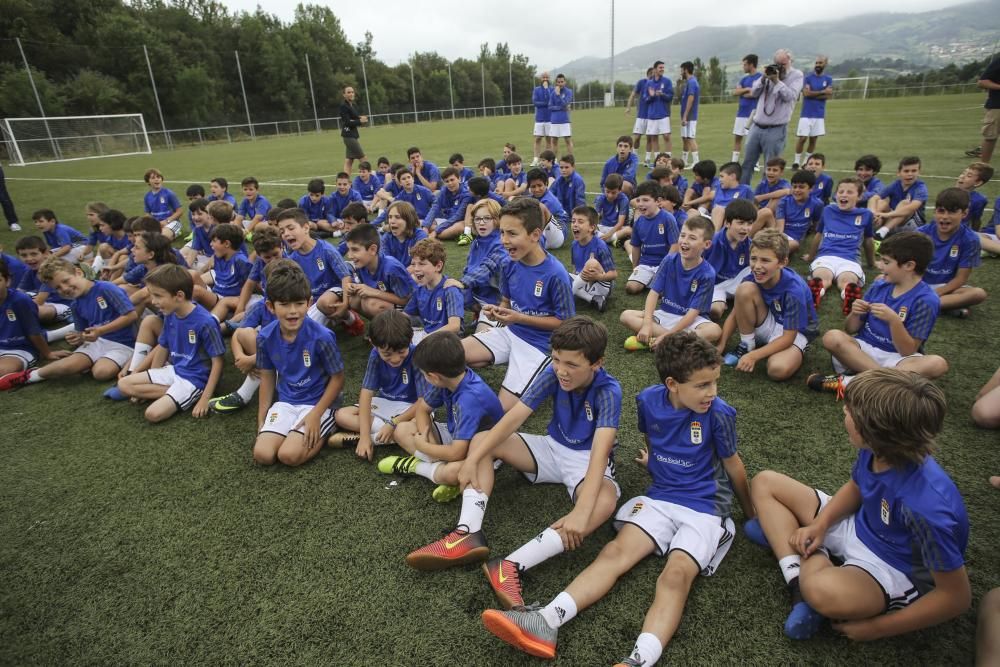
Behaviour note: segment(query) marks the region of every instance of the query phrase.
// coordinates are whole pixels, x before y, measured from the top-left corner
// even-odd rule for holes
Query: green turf
[[[143,422],[140,408],[102,401],[104,385],[82,378],[32,387],[0,397],[0,535],[0,663],[132,663],[529,664],[528,660],[483,631],[478,615],[495,602],[477,567],[426,574],[407,569],[402,557],[455,522],[459,505],[439,506],[430,500],[431,484],[417,478],[388,491],[385,478],[348,452],[327,451],[303,469],[261,468],[252,464],[253,412],[198,421],[185,414],[157,427]],[[974,614],[904,638],[855,645],[825,629],[814,641],[793,644],[780,634],[788,604],[773,557],[739,537],[717,576],[698,582],[664,661],[693,664],[968,664],[973,657]],[[188,183],[223,175],[236,185],[244,175],[296,184],[262,186],[270,200],[302,195],[307,178],[339,172],[343,147],[335,133],[186,149],[143,156],[7,169],[8,184],[27,230],[33,208],[52,207],[63,220],[82,228],[84,202],[100,199],[131,214],[140,210],[145,167],[158,166],[181,197]],[[997,366],[998,307],[989,300],[966,322],[942,317],[927,347],[953,363],[942,383],[951,404],[939,458],[963,492],[973,526],[967,561],[976,600],[1000,582],[998,497],[985,478],[999,471],[996,433],[977,430],[967,417],[975,393]],[[738,409],[741,453],[750,474],[773,467],[832,492],[848,477],[854,455],[844,436],[840,405],[803,387],[804,372],[829,369],[829,357],[814,345],[799,376],[785,385],[723,369],[720,394]],[[820,143],[835,178],[863,152],[880,154],[890,179],[898,156],[921,154],[927,179],[933,196],[970,161],[961,152],[978,141],[981,95],[831,103],[828,135]],[[562,631],[559,665],[610,665],[632,647],[663,562],[651,557],[622,579],[609,595]],[[458,149],[471,165],[513,139],[528,154],[529,117],[379,127],[361,132],[370,157],[402,158],[413,143],[439,165]],[[509,469],[501,471],[485,528],[496,553],[506,554],[570,509],[562,487],[531,488]],[[606,366],[621,381],[625,398],[618,461],[624,499],[642,492],[648,479],[632,459],[640,443],[631,396],[657,380],[648,353],[624,354],[617,313],[642,301],[622,294],[620,280],[611,310],[601,318],[612,332]],[[632,121],[618,109],[575,113],[578,160],[603,163]],[[527,574],[526,598],[547,601],[564,587],[613,535],[605,526],[577,552],[552,560]],[[700,125],[703,158],[729,159],[733,106],[705,105]],[[341,340],[347,367],[346,400],[355,400],[367,350],[362,340]],[[973,281],[992,291],[998,286],[1000,260],[986,260]],[[823,328],[840,326],[838,306],[829,298],[821,310]],[[124,179],[126,183],[24,181],[20,178]],[[587,163],[580,168],[592,191],[601,167]],[[464,264],[464,252],[449,244],[452,273]],[[233,389],[240,380],[230,366],[222,388]],[[482,375],[496,387],[502,374],[491,368]],[[526,429],[541,432],[546,418],[539,414]],[[0,241],[11,251],[15,235],[0,231]],[[992,184],[984,189],[992,202],[1000,189]],[[568,261],[568,244],[555,255]]]

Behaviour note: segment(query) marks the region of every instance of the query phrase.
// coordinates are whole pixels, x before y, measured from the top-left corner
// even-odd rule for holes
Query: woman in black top
[[[354,107],[355,91],[350,85],[343,90],[344,100],[340,107],[341,133],[346,149],[344,171],[351,175],[354,159],[365,161],[365,153],[360,144],[358,126],[368,123],[367,116],[359,115]]]

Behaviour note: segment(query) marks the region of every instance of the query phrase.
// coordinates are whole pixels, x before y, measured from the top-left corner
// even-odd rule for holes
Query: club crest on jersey
[[[698,287],[699,282],[697,279],[693,279],[691,285],[690,290],[692,293],[696,292]]]
[[[691,422],[690,429],[690,437],[692,444],[696,445],[700,445],[703,441],[702,427],[699,421]]]
[[[309,350],[304,350],[302,355],[303,359],[303,363],[306,368],[311,367],[311,356],[308,351]]]
[[[779,313],[782,311],[781,302],[777,300],[776,300],[772,303],[774,310]]]
[[[443,308],[443,300],[439,295],[436,300],[436,309],[440,312]]]
[[[7,319],[12,322],[15,322],[17,319],[16,314],[13,309],[7,309],[6,312]]]
[[[662,223],[658,225],[658,233],[661,235],[665,234],[665,230],[664,223],[663,225]]]
[[[898,314],[901,321],[905,321],[908,311],[908,310],[907,306],[902,306]]]
[[[954,258],[958,257],[959,251],[959,247],[956,245],[952,245],[949,252],[949,257]]]
[[[196,334],[195,330],[189,328],[188,333],[188,337],[189,343],[194,344],[196,343]]]
[[[636,502],[633,506],[629,516],[635,516],[642,510],[644,505],[643,502]]]
[[[739,266],[743,266],[745,264],[745,260],[746,260],[745,254],[740,254],[738,260],[738,262]]]
[[[103,310],[103,309],[107,309],[108,306],[106,301],[103,296],[98,296],[96,300],[96,302],[99,308]]]
[[[881,501],[881,519],[884,524],[888,526],[890,523],[890,505],[884,497]]]
[[[541,297],[543,289],[543,283],[542,279],[535,282],[534,291],[534,296]]]
[[[593,421],[593,411],[591,405],[589,401],[585,401],[584,405],[586,417],[588,421]]]
[[[861,226],[863,217],[862,215],[857,215],[854,222],[855,226]]]
[[[377,288],[381,291],[387,291],[387,289],[384,282],[382,281],[377,281]]]
[[[408,384],[408,373],[406,369],[404,368],[401,372],[401,378],[403,385]]]
[[[316,259],[316,263],[317,267],[320,271],[324,271],[325,269],[325,264],[322,258],[321,257],[317,257]]]

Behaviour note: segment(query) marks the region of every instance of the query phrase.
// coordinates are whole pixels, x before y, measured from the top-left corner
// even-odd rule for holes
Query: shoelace
[[[409,474],[408,468],[415,459],[413,456],[406,456],[398,459],[393,463],[392,472],[395,474]]]

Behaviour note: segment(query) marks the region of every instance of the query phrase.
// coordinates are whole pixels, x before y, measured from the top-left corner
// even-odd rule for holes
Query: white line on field
[[[920,178],[925,179],[934,179],[957,180],[958,176],[946,176],[936,175],[920,174]],[[844,173],[854,173],[854,170],[836,169],[826,169],[825,172]],[[606,162],[582,162],[578,161],[576,165],[604,165]]]
[[[39,178],[17,177],[7,177],[6,180],[11,181],[27,181],[56,182],[101,183],[145,184],[143,180],[139,179],[91,179],[69,178]],[[260,185],[265,186],[288,187],[307,187],[306,183],[289,183],[281,181],[275,181],[269,182],[261,181]],[[190,182],[200,182],[208,179],[180,179],[172,179],[175,183]]]

